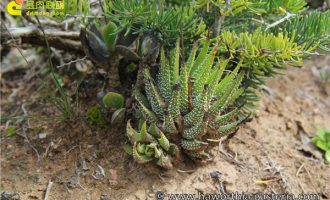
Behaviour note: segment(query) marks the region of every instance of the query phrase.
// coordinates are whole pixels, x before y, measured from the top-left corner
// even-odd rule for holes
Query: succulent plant
[[[125,100],[123,96],[121,94],[114,92],[108,92],[107,94],[102,97],[102,102],[104,106],[111,109],[112,110],[116,110],[120,109],[124,107]]]
[[[197,160],[210,160],[211,156],[208,153],[209,149],[213,146],[214,142],[226,134],[234,131],[241,122],[246,118],[240,111],[240,105],[234,105],[235,101],[245,90],[241,87],[241,82],[243,78],[243,73],[239,72],[241,63],[238,63],[234,71],[228,72],[225,70],[228,60],[224,60],[215,62],[215,57],[217,53],[217,44],[210,48],[210,41],[206,40],[200,51],[195,44],[186,63],[180,66],[180,52],[179,41],[177,41],[176,47],[170,55],[170,59],[166,59],[164,50],[161,50],[159,71],[156,77],[152,77],[150,70],[147,65],[143,70],[144,82],[144,89],[140,90],[138,88],[133,91],[137,116],[146,121],[138,132],[134,130],[129,121],[127,125],[127,134],[133,146],[133,156],[138,163],[145,163],[152,160],[156,154],[148,151],[156,152],[158,149],[164,155],[161,157],[156,157],[158,160],[157,164],[168,169],[172,166],[173,154],[168,148],[172,145],[176,152],[183,152],[190,157]],[[146,124],[151,124],[147,131]],[[160,143],[160,140],[165,143]]]
[[[93,22],[86,27],[81,28],[80,34],[80,38],[83,48],[83,49],[88,57],[97,62],[104,63],[108,61],[110,57],[110,53],[108,48],[104,41],[102,36],[99,30]]]
[[[178,146],[174,144],[169,142],[169,141],[163,132],[153,123],[147,129],[147,124],[145,120],[141,124],[139,131],[135,131],[132,127],[129,120],[127,126],[127,134],[129,138],[133,145],[132,148],[132,154],[135,160],[139,163],[143,164],[152,161],[156,161],[157,165],[169,169],[173,167],[172,162],[173,158],[179,157],[179,151]]]

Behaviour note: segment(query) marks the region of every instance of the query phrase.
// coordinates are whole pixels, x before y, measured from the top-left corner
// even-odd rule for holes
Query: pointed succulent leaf
[[[136,100],[147,108],[150,109],[151,107],[149,103],[147,98],[137,89],[134,89],[133,91],[133,95]]]
[[[182,139],[181,141],[181,145],[183,149],[190,151],[198,151],[204,148],[209,144],[207,143],[199,140],[193,139],[195,140],[190,140]]]
[[[141,141],[146,142],[152,142],[154,140],[152,136],[147,132],[147,128],[146,121],[144,121],[141,127],[140,134]]]
[[[209,118],[207,111],[205,114],[204,112],[204,116],[202,121],[196,124],[190,128],[185,129],[182,136],[183,138],[192,140],[193,139],[198,139],[202,137],[202,136],[206,134],[206,131]]]
[[[167,110],[166,110],[164,118],[164,121],[162,126],[163,130],[169,133],[176,133],[177,131],[173,118],[169,113]]]
[[[170,142],[169,141],[166,137],[164,133],[160,131],[160,138],[158,140],[160,146],[166,151],[168,151],[170,146]]]
[[[138,109],[141,113],[144,119],[148,121],[150,123],[157,121],[157,118],[154,112],[153,112],[147,108],[142,104],[139,102],[138,101],[139,106],[138,104]]]
[[[144,71],[145,89],[147,94],[147,98],[149,101],[151,105],[152,109],[155,113],[158,118],[161,118],[164,114],[164,109],[163,111],[164,105],[164,103],[155,86],[151,77],[150,72],[148,68],[145,68]]]
[[[177,38],[176,47],[172,53],[171,58],[172,59],[171,66],[171,85],[175,84],[178,81],[179,77],[179,73],[180,57],[180,40],[178,39]]]
[[[217,131],[219,135],[220,134],[222,135],[228,133],[229,133],[235,130],[237,127],[242,121],[243,120],[237,120],[237,121],[224,125],[220,126]]]
[[[226,102],[224,106],[223,106],[221,111],[222,111],[228,107],[228,106],[232,105],[235,101],[239,97],[243,94],[244,90],[243,88],[240,88],[234,91],[233,92]]]
[[[183,119],[185,126],[191,127],[193,125],[200,122],[202,119],[204,111],[203,107],[195,107],[193,110],[183,117]]]
[[[205,111],[208,106],[209,86],[210,85],[206,84],[202,87],[204,88],[202,92],[201,91],[195,99],[194,97],[193,104],[196,109],[197,108],[201,107],[201,109],[202,107]]]
[[[178,83],[173,86],[173,90],[171,100],[170,100],[168,109],[171,116],[175,119],[180,115],[180,87],[179,83]]]
[[[206,57],[209,50],[210,42],[210,40],[207,40],[203,46],[203,47],[197,57],[191,69],[190,70],[190,74],[192,78],[198,78],[198,76],[199,76],[197,72],[199,68],[200,68],[202,63],[204,62]]]
[[[188,112],[189,107],[188,102],[189,104],[188,97],[188,75],[187,68],[185,65],[181,67],[180,82],[180,111],[185,114]]]
[[[196,96],[202,92],[203,90],[203,86],[206,84],[209,77],[209,74],[213,65],[214,60],[217,50],[217,49],[215,46],[212,51],[206,57],[204,61],[201,65],[197,72],[198,75],[199,73],[199,76],[196,81],[193,88],[193,95]]]
[[[218,63],[213,70],[213,71],[207,82],[208,85],[209,83],[210,90],[210,94],[213,95],[215,89],[221,79],[221,78],[226,67],[229,61],[229,59]]]
[[[236,108],[231,111],[225,114],[217,116],[216,119],[215,119],[211,122],[209,126],[214,129],[216,129],[221,125],[226,123],[233,119],[237,114],[238,113],[238,109]]]
[[[128,120],[126,130],[127,135],[131,142],[133,143],[137,141],[140,141],[140,136],[138,132],[133,129],[130,123],[130,120]]]
[[[158,75],[158,85],[160,92],[162,96],[166,101],[167,102],[169,102],[171,97],[171,76],[170,67],[168,63],[166,62],[164,49],[161,50],[160,65],[160,72]]]
[[[153,123],[149,126],[148,131],[152,136],[156,138],[160,138],[161,136],[160,131],[157,126]]]
[[[194,44],[192,48],[192,50],[190,54],[187,62],[187,66],[185,67],[187,67],[186,72],[187,70],[187,74],[189,74],[193,66],[195,61],[195,57],[197,52],[197,48],[198,49],[196,44]]]
[[[217,115],[220,111],[224,110],[229,104],[230,103],[232,103],[233,97],[237,98],[242,93],[242,89],[240,89],[238,90],[238,86],[239,87],[243,77],[243,74],[239,74],[236,80],[232,80],[225,90],[222,95],[212,106],[210,110],[211,114],[213,115]],[[237,91],[240,93],[235,92]]]

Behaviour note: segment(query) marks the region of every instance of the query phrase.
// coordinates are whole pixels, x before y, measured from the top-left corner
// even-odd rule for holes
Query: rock
[[[99,165],[98,164],[96,168],[95,169],[95,173],[94,171],[93,177],[98,180],[103,179],[105,176],[105,172],[103,168]]]
[[[45,139],[47,137],[47,133],[39,133],[38,136],[39,139]]]
[[[5,191],[1,193],[1,195],[0,200],[19,200],[21,199],[18,193],[14,192],[11,192]]]
[[[109,171],[109,175],[111,180],[117,180],[118,178],[117,170],[113,169],[110,169]]]
[[[221,172],[217,171],[214,171],[210,173],[211,178],[214,179],[219,179],[221,175]]]
[[[107,194],[103,194],[100,196],[100,200],[110,200],[110,199]]]

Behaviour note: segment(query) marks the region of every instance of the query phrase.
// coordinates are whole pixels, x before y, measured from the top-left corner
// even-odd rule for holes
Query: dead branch
[[[12,41],[15,40],[20,44],[25,44],[44,45],[45,43],[44,38],[41,31],[35,26],[29,27],[11,28],[1,27],[1,36],[2,34],[1,44],[5,46],[11,46]],[[68,51],[76,51],[80,53],[83,53],[82,47],[79,38],[79,32],[71,31],[62,31],[54,29],[45,29],[45,33],[48,39],[50,46],[60,49]]]

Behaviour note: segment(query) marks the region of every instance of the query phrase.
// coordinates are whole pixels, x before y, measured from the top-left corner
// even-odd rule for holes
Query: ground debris
[[[21,199],[19,194],[15,192],[11,192],[5,191],[1,193],[1,195],[0,200],[19,200]]]

